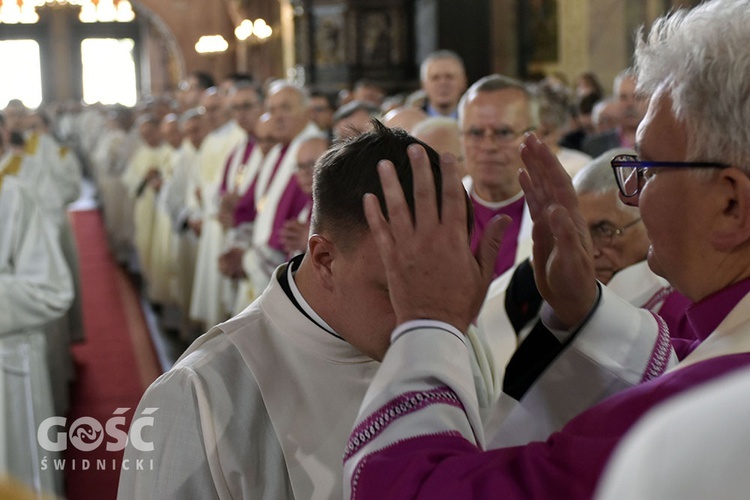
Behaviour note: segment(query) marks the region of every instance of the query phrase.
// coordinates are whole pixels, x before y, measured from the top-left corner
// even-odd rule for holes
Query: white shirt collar
[[[338,334],[324,321],[312,308],[306,301],[299,290],[294,279],[296,269],[293,268],[291,261],[287,267],[287,280],[291,291],[298,304],[309,317],[321,327],[338,337],[343,338]]]

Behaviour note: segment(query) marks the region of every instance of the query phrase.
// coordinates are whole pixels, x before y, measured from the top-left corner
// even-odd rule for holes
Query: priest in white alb
[[[218,266],[218,259],[223,243],[223,229],[218,219],[219,205],[219,187],[226,162],[232,150],[246,139],[246,133],[231,116],[229,102],[224,102],[216,88],[209,88],[203,94],[201,102],[207,127],[210,131],[202,143],[199,151],[197,184],[188,188],[188,205],[192,211],[191,219],[193,226],[201,226],[194,275],[194,284],[189,313],[191,319],[207,327],[218,323],[228,317],[228,312],[224,310],[221,298],[221,276]]]
[[[378,193],[377,164],[384,158],[398,165],[401,181],[410,193],[412,180],[405,151],[416,139],[378,124],[374,131],[333,147],[321,158],[316,173],[311,235],[307,252],[278,267],[270,283],[257,300],[236,317],[217,326],[195,341],[175,365],[149,387],[135,412],[139,413],[153,407],[154,424],[149,433],[154,448],[140,446],[131,439],[124,458],[153,464],[153,468],[122,470],[118,495],[119,500],[148,498],[281,500],[294,499],[341,499],[341,454],[355,413],[387,346],[387,335],[395,322],[383,270],[361,206],[364,193]],[[482,379],[480,362],[474,362],[475,376]],[[432,165],[437,170],[437,155],[432,151]]]

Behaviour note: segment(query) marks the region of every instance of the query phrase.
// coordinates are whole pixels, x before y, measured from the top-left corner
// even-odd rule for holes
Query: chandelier
[[[129,0],[0,0],[0,23],[7,24],[33,24],[39,21],[39,17],[36,11],[37,8],[47,5],[68,5],[80,7],[79,20],[84,23],[109,22],[129,22],[134,20],[135,14]]]

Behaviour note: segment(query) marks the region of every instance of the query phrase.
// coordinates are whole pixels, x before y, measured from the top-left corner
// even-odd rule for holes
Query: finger
[[[544,167],[541,165],[531,147],[525,141],[520,148],[521,159],[524,162],[526,174],[530,180],[530,184],[527,188],[533,195],[538,204],[539,210],[544,210],[550,203],[549,187],[548,185],[549,181],[544,174]]]
[[[394,242],[388,222],[384,218],[378,198],[374,194],[368,193],[363,197],[364,210],[368,225],[373,236],[374,240],[382,259],[385,263],[389,262],[390,255],[394,247]]]
[[[563,255],[574,255],[577,253],[588,253],[583,245],[577,228],[565,207],[559,205],[555,205],[549,208],[550,230],[556,241],[559,252]]]
[[[556,155],[541,141],[536,136],[532,134],[524,144],[528,144],[530,154],[533,158],[538,175],[543,177],[549,193],[554,202],[562,205],[566,207],[573,207],[577,206],[577,197],[571,181],[570,176],[560,163]]]
[[[477,258],[480,268],[483,286],[488,287],[493,278],[495,265],[498,257],[498,252],[504,236],[505,232],[512,222],[511,218],[506,215],[494,216],[486,227],[481,239]]]
[[[414,143],[407,148],[407,153],[409,158],[412,170],[415,207],[415,222],[418,222],[419,226],[429,231],[438,223],[438,213],[436,199],[436,193],[433,175],[429,158],[424,148],[419,144]]]
[[[387,160],[383,160],[378,163],[378,172],[386,205],[384,212],[379,206],[381,214],[387,213],[388,220],[388,224],[394,233],[404,235],[412,234],[414,229],[410,211],[405,200],[403,189],[400,183],[393,164]]]
[[[522,144],[526,153],[527,157],[532,162],[528,167],[532,173],[532,178],[536,178],[550,180],[558,173],[556,168],[559,163],[555,156],[543,142],[539,140],[537,136],[533,133],[528,133]]]
[[[580,243],[590,252],[592,248],[588,226],[585,220],[578,210],[578,198],[569,176],[550,149],[531,133],[525,140],[523,154],[536,174],[537,182],[544,186],[543,190],[536,189],[532,196],[538,200],[540,195],[548,197],[543,202],[539,202],[533,209],[547,211],[554,203],[566,208],[569,217],[576,228]],[[537,221],[530,205],[530,212],[533,221]],[[549,220],[548,215],[544,215],[545,219]]]
[[[441,158],[440,164],[442,180],[442,204],[441,219],[444,224],[448,224],[460,229],[463,236],[467,230],[466,218],[467,220],[466,192],[461,181],[458,171],[456,158],[450,154],[443,154]]]
[[[524,196],[531,218],[535,223],[540,219],[543,212],[543,206],[538,198],[538,194],[527,170],[521,170],[519,173],[519,182],[524,192]]]
[[[541,203],[537,198],[538,193],[535,189],[529,176],[528,171],[524,171],[519,175],[519,180],[524,190],[525,198],[530,216],[533,222],[532,231],[532,238],[534,245],[535,254],[538,258],[543,254],[548,256],[554,246],[554,242],[549,225],[549,216],[546,205]],[[540,261],[546,261],[546,258]]]
[[[539,223],[535,222],[532,228],[532,239],[533,243],[532,252],[532,259],[534,263],[538,263],[540,267],[538,275],[543,275],[546,271],[546,265],[552,252],[555,247],[555,239],[549,225],[549,213],[544,218],[544,223]]]

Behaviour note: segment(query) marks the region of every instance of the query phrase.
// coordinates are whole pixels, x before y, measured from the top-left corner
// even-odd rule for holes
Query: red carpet
[[[161,373],[140,307],[137,291],[110,254],[100,213],[95,210],[70,213],[79,251],[86,341],[73,348],[77,371],[77,379],[72,389],[71,408],[67,421],[68,431],[79,417],[92,417],[106,429],[107,422],[118,414],[124,416],[125,423],[116,427],[126,433],[144,389]],[[107,442],[116,448],[117,434],[105,431],[103,442],[92,451],[82,451],[68,442],[65,458],[66,493],[69,500],[115,499],[123,451],[107,451]]]

